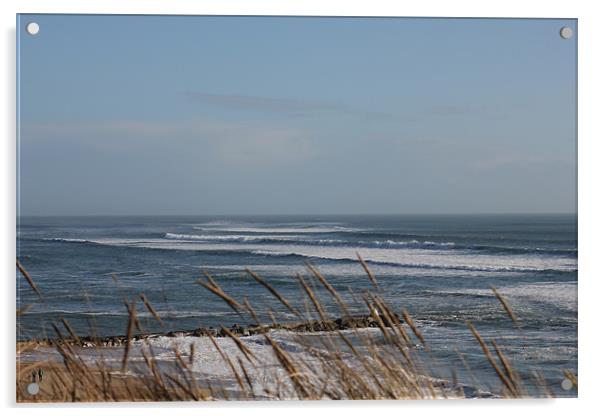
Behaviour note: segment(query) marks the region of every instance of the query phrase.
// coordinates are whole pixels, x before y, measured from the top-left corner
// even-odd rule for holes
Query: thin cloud
[[[57,140],[64,141],[73,141],[86,146],[119,152],[129,149],[135,149],[141,146],[158,148],[178,146],[209,152],[214,159],[226,164],[249,165],[297,163],[315,156],[317,152],[312,136],[312,132],[296,128],[273,125],[269,126],[245,122],[217,122],[209,120],[200,120],[185,122],[167,122],[124,120],[115,120],[102,123],[93,122],[87,123],[24,123],[21,130],[21,137],[26,139],[28,143]]]
[[[325,113],[336,113],[346,115],[354,116],[390,118],[391,114],[377,111],[369,111],[348,106],[343,104],[321,101],[304,100],[291,98],[282,98],[259,96],[242,95],[222,94],[216,94],[201,92],[188,91],[182,93],[189,101],[201,104],[214,106],[228,109],[287,114],[292,115],[307,115]]]

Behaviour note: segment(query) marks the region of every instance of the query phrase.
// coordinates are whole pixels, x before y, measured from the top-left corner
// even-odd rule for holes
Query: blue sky
[[[561,26],[577,27],[574,20],[214,17],[21,15],[19,20],[20,214],[28,215],[157,214],[458,213],[576,212],[576,36],[566,41],[559,36]],[[32,20],[40,23],[39,35],[27,35],[23,27]]]

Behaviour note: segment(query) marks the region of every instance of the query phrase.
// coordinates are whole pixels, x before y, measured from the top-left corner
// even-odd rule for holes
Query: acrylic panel
[[[93,15],[17,15],[17,347],[17,401],[127,401],[507,398],[511,397],[577,397],[577,176],[576,95],[577,21],[573,19],[498,19]]]

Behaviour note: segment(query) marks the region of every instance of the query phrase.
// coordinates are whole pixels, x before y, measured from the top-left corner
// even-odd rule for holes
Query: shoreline
[[[229,337],[233,336],[242,337],[266,333],[272,330],[279,329],[301,333],[310,333],[329,332],[352,329],[378,328],[381,324],[385,327],[390,328],[398,324],[388,321],[384,316],[377,319],[370,315],[350,315],[350,316],[324,320],[310,320],[294,323],[261,325],[253,324],[244,326],[237,324],[227,327],[200,327],[190,330],[181,330],[162,332],[140,333],[129,336],[129,341],[137,341],[161,337],[196,337],[211,336],[215,338]],[[49,346],[57,344],[66,344],[78,346],[85,348],[104,347],[115,347],[122,346],[128,343],[128,335],[115,335],[102,337],[84,336],[75,336],[38,339],[26,339],[17,341],[17,348],[22,345]],[[400,324],[403,320],[395,313],[395,318]]]

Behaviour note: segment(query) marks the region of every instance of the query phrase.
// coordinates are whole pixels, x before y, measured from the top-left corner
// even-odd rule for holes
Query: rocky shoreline
[[[255,325],[242,326],[237,323],[228,328],[224,327],[216,328],[211,326],[207,327],[200,327],[192,330],[172,331],[161,333],[141,333],[132,335],[131,340],[136,341],[164,336],[169,337],[200,337],[204,336],[223,337],[235,336],[242,337],[265,333],[271,330],[279,329],[297,332],[304,332],[309,333],[334,331],[341,330],[379,327],[379,322],[372,315],[362,316],[357,315],[327,320],[311,320],[298,323],[285,324]],[[128,339],[127,335],[118,335],[96,338],[87,336],[81,337],[55,338],[21,341],[17,343],[35,343],[39,345],[69,344],[86,348],[99,347],[113,347],[125,345]],[[385,327],[391,327],[395,324],[381,316],[380,320]],[[401,318],[396,315],[397,322],[402,322]]]

